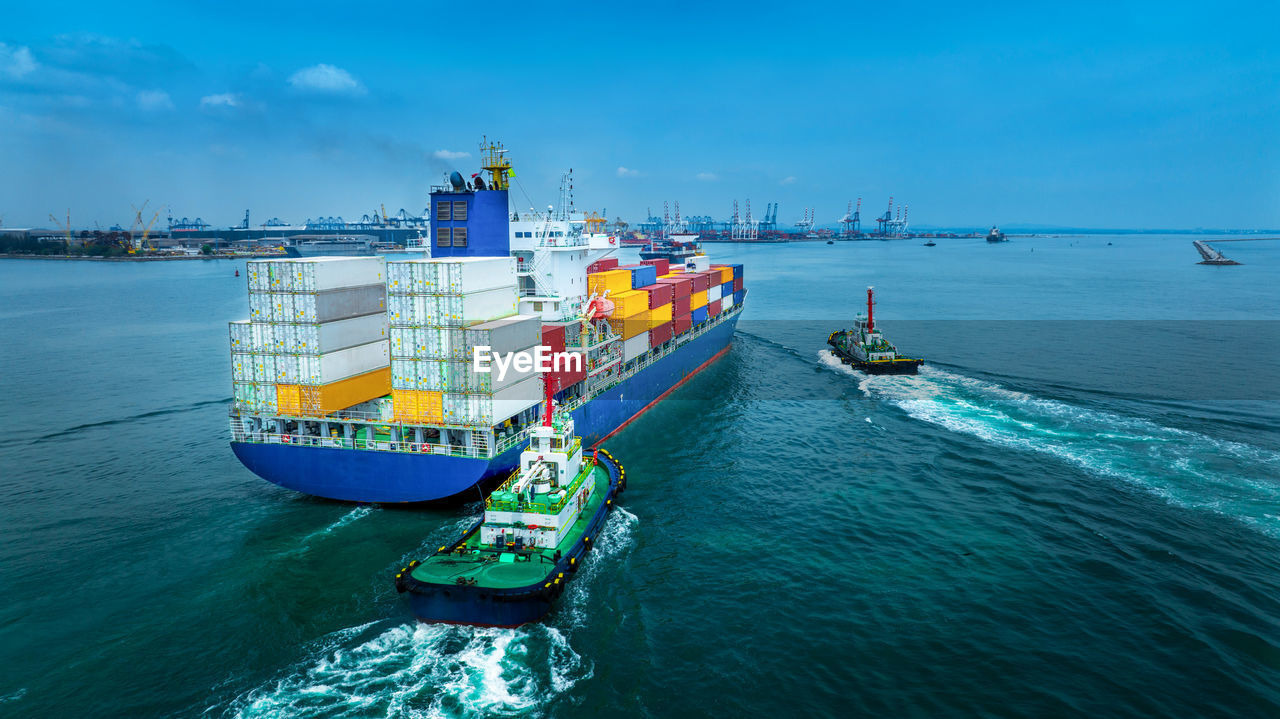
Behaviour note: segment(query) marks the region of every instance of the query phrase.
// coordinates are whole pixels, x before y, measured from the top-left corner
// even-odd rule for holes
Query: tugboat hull
[[[839,358],[842,362],[868,374],[877,375],[894,375],[917,374],[919,366],[923,364],[923,360],[902,358],[891,360],[872,362],[866,361],[849,354],[833,343],[830,343],[835,356]]]
[[[586,553],[597,540],[617,495],[625,488],[625,479],[617,462],[603,450],[598,455],[599,462],[610,473],[607,493],[594,510],[583,534],[555,563],[547,563],[547,575],[536,582],[516,588],[498,588],[476,585],[432,583],[418,580],[412,576],[413,565],[401,570],[396,579],[396,590],[407,594],[410,609],[419,620],[425,622],[504,627],[517,627],[540,619],[547,614],[581,564]],[[441,548],[441,555],[450,553],[480,529],[482,519],[453,544]]]

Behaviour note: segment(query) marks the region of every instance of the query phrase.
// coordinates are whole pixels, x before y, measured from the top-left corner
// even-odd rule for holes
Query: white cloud
[[[626,177],[635,177],[640,175],[639,171],[634,169],[630,169],[620,165],[617,169],[617,176],[621,178]]]
[[[716,181],[720,178],[715,173],[707,172],[700,172],[695,176],[697,180],[710,182],[712,181]]]
[[[200,103],[201,107],[237,107],[240,103],[240,99],[238,95],[231,93],[221,93],[206,96],[201,98]]]
[[[146,90],[138,92],[136,98],[138,106],[144,110],[152,111],[173,109],[174,105],[168,93],[158,90]]]
[[[0,41],[0,71],[14,78],[20,78],[35,71],[38,67],[28,47],[12,47]]]
[[[441,149],[434,152],[433,155],[436,159],[447,160],[447,161],[458,160],[471,157],[470,152],[460,151],[452,151]]]
[[[794,176],[788,176],[780,181],[779,185],[789,185],[793,184],[797,182],[797,178]]]
[[[363,86],[346,70],[327,64],[322,63],[299,70],[288,79],[289,84],[298,89],[302,90],[335,94],[360,94],[364,92]]]

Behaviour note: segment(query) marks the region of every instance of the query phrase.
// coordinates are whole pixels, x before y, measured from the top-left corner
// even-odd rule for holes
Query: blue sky
[[[236,223],[250,207],[254,224],[273,216],[293,222],[326,214],[354,218],[377,209],[422,211],[428,187],[450,168],[473,171],[482,134],[506,142],[527,198],[517,192],[520,205],[553,203],[560,171],[574,168],[578,205],[635,220],[678,199],[685,214],[729,215],[733,199],[781,203],[780,222],[791,223],[810,205],[823,225],[841,217],[848,201],[862,196],[865,217],[882,210],[891,195],[910,206],[912,224],[979,227],[995,223],[1127,228],[1280,227],[1280,5],[1113,3],[1037,8],[1034,3],[789,4],[709,6],[681,3],[555,5],[546,3],[395,4],[133,3],[121,10],[105,3],[52,3],[5,8],[0,35],[0,205],[4,226],[48,226],[48,212],[71,210],[73,225],[129,223],[131,205],[144,201],[220,225]]]

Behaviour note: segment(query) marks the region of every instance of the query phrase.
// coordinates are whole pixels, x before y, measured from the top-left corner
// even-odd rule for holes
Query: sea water
[[[1280,714],[1280,384],[1276,379],[1280,242],[1224,245],[1240,267],[1201,267],[1187,236],[1026,237],[991,246],[980,239],[766,245],[706,245],[714,260],[744,263],[748,304],[729,353],[607,443],[631,479],[599,547],[544,623],[508,631],[415,623],[392,587],[395,570],[464,530],[482,511],[477,503],[444,508],[358,506],[303,497],[258,479],[237,463],[228,446],[229,361],[225,322],[248,316],[244,265],[225,261],[120,263],[0,261],[0,404],[5,430],[0,439],[0,716],[573,716],[577,715],[1274,716]],[[903,353],[927,359],[916,377],[868,377],[843,366],[825,350],[825,337],[860,309],[867,284],[877,287],[876,320]]]

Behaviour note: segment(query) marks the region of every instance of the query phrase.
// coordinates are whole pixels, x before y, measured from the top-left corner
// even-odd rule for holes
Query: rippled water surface
[[[510,631],[413,623],[391,585],[396,568],[468,527],[481,505],[439,508],[357,506],[302,497],[253,477],[229,453],[226,419],[230,383],[225,321],[247,315],[244,275],[228,262],[130,264],[0,261],[1,390],[0,504],[0,715],[287,717],[672,715],[1115,716],[1280,716],[1280,389],[1275,383],[1280,308],[1280,242],[1228,245],[1238,267],[1201,267],[1187,237],[1116,236],[1020,239],[995,247],[978,240],[766,246],[709,245],[715,258],[745,263],[748,307],[730,353],[608,442],[632,481],[598,548],[545,623]],[[826,335],[856,310],[869,283],[878,287],[877,316],[891,340],[929,362],[916,377],[867,377],[842,365],[823,349]]]

